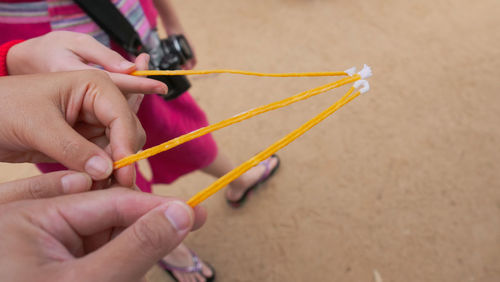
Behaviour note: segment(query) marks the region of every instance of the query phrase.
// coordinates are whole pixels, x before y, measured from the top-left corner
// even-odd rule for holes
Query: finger
[[[102,72],[95,72],[89,73],[83,78],[88,79],[93,83],[83,83],[83,88],[86,94],[83,103],[83,112],[92,113],[101,125],[109,129],[109,137],[112,159],[117,160],[136,152],[142,147],[145,141],[145,133],[140,123],[135,115],[130,109],[127,102],[122,94],[116,86],[112,83],[107,75]],[[133,185],[134,178],[129,167],[128,173],[122,173],[118,175],[117,180],[121,185],[129,187]]]
[[[144,94],[132,94],[127,97],[127,101],[128,101],[130,107],[134,113],[137,113],[144,97]],[[135,61],[137,68],[137,70],[147,70],[148,68],[149,61],[150,57],[147,53],[142,53],[137,57]],[[164,89],[161,90],[164,91]]]
[[[199,230],[197,229],[201,228],[206,221],[207,217],[207,211],[205,207],[201,205],[198,205],[193,208],[194,212],[196,215],[196,219],[193,226],[192,231]]]
[[[144,98],[144,95],[142,94],[131,94],[131,96],[127,98],[127,101],[131,110],[135,113],[137,114],[137,113]]]
[[[110,73],[110,76],[113,81],[120,89],[122,91],[126,93],[132,93],[155,94],[166,94],[168,91],[168,87],[163,83],[157,80],[153,79],[125,74],[117,73]]]
[[[135,60],[136,68],[138,70],[148,70],[149,66],[150,57],[149,54],[145,53],[141,53]]]
[[[136,281],[142,277],[156,262],[179,245],[187,235],[192,227],[194,222],[194,215],[192,209],[184,203],[179,201],[171,201],[152,210],[142,217],[113,240],[96,251],[84,259],[88,265],[98,264],[106,263],[111,271],[95,274],[94,279],[106,281]]]
[[[33,221],[44,228],[68,248],[72,254],[80,258],[81,247],[75,249],[75,246],[81,246],[81,237],[86,239],[83,249],[88,250],[104,249],[112,234],[110,230],[118,227],[127,227],[133,224],[140,218],[152,211],[163,210],[174,201],[183,208],[180,212],[189,214],[188,225],[195,226],[202,226],[204,219],[197,212],[176,199],[162,197],[122,188],[111,188],[113,189],[101,190],[55,198],[51,200],[50,205],[43,201],[35,201],[30,206],[30,212],[33,216]],[[135,243],[137,245],[132,245],[137,238],[143,239],[143,237],[136,237],[124,241],[123,234],[112,240],[120,242],[101,255],[95,256],[95,251],[87,258],[79,259],[74,267],[81,269],[85,273],[93,273],[96,264],[106,260],[111,256],[120,256],[114,249],[122,249],[122,244],[129,248],[126,257],[134,256],[138,249],[143,250],[147,247],[147,239]],[[174,218],[179,209],[175,209],[167,214],[171,221],[176,223],[179,231],[173,238],[177,241],[170,243],[177,244],[186,235],[190,228],[179,227],[186,223]],[[161,253],[154,247],[149,247],[157,252],[153,254],[147,249],[142,257],[147,257],[149,262],[154,261],[147,267],[143,266],[146,270],[158,259],[170,251],[170,248]],[[150,226],[161,227],[163,222],[153,220],[153,222],[146,221],[146,225],[138,228],[146,229]],[[126,267],[127,263],[112,268],[111,274],[123,267]],[[121,279],[96,279],[90,280],[101,281],[125,281]],[[130,237],[130,227],[123,233]],[[165,232],[162,228],[158,230],[153,234]],[[135,264],[135,259],[129,262]],[[57,210],[55,214],[51,208]],[[133,228],[132,235],[136,235]],[[163,241],[159,245],[164,246]],[[58,218],[53,218],[54,214]],[[150,256],[155,256],[152,260]]]
[[[157,80],[152,79],[144,77],[134,76],[120,72],[117,73],[105,68],[108,73],[114,82],[122,92],[126,93],[159,94],[166,94],[168,91],[168,87],[163,83]],[[61,71],[80,70],[93,70],[98,69],[81,61],[76,59],[71,58],[66,62],[67,66]],[[124,73],[130,73],[130,71]],[[143,58],[140,60],[144,60]]]
[[[136,171],[137,165],[133,164],[118,169],[114,171],[114,176],[117,181],[121,186],[130,187],[135,186],[136,180]],[[137,117],[134,117],[136,122],[138,125],[136,131],[136,136],[141,136],[138,138],[143,138],[145,141],[145,133]],[[111,150],[111,144],[104,150],[108,151],[114,156],[115,160],[123,158],[125,156],[130,155],[127,153],[122,154],[118,152],[114,152],[115,154],[113,155],[113,150]],[[134,153],[141,149],[144,143],[139,143],[141,147],[136,147]],[[111,130],[106,134],[111,137]]]
[[[68,226],[68,230],[72,230],[72,232],[63,233],[65,232],[55,233],[56,239],[62,242],[76,242],[75,234],[87,238],[100,234],[111,228],[120,227],[127,227],[131,225],[144,215],[153,210],[161,209],[173,202],[180,202],[175,199],[157,196],[122,188],[110,188],[112,189],[102,190],[56,198],[51,203],[51,207],[57,209],[58,213]],[[188,225],[202,226],[204,218],[199,216],[196,211],[181,203],[180,205],[187,210],[190,219]],[[45,213],[51,212],[43,202],[34,202],[38,203]],[[97,264],[97,260],[89,256],[88,263],[93,265]],[[41,218],[37,218],[37,222],[45,222],[45,215],[41,213]],[[31,213],[37,214],[35,205]],[[113,255],[114,250],[105,253]],[[175,226],[180,226],[185,223],[180,222]],[[106,254],[99,257],[105,260]],[[106,242],[100,239],[100,245]],[[130,253],[135,253],[136,249],[134,248]],[[156,257],[159,258],[166,253],[163,253]],[[87,263],[84,263],[85,267],[90,267]],[[114,241],[119,239],[121,235],[114,239]],[[57,226],[44,224],[43,226]],[[182,232],[187,233],[182,227]],[[99,247],[94,244],[93,248]],[[186,236],[179,233],[179,236]],[[186,211],[181,209],[181,213]],[[115,246],[111,249],[119,248]],[[162,226],[155,223],[154,225]],[[55,222],[54,218],[51,222]],[[162,228],[161,232],[165,232]]]
[[[99,190],[57,198],[55,205],[61,212],[65,219],[77,233],[83,236],[88,236],[113,227],[126,227],[131,225],[142,216],[154,209],[174,201],[179,201],[174,198],[158,196],[125,188],[111,188],[104,190]],[[193,210],[194,216],[193,226],[199,226],[203,225],[205,219],[203,215],[198,214],[199,210]]]
[[[184,64],[183,69],[188,70],[190,70],[194,68],[196,63],[195,59],[190,59],[192,60],[189,60]]]
[[[62,116],[49,117],[48,115],[43,118],[50,119],[44,123],[44,132],[48,132],[51,134],[42,134],[36,130],[30,130],[32,135],[31,146],[67,167],[74,170],[80,171],[84,171],[90,175],[95,180],[99,180],[106,179],[112,173],[112,161],[108,155],[101,149],[97,145],[92,143],[80,135],[66,122]]]
[[[128,61],[119,54],[105,46],[91,36],[84,34],[79,34],[72,39],[73,45],[69,48],[78,56],[90,63],[93,63],[102,66],[106,70],[112,72],[125,73],[129,73],[135,70],[136,67],[134,63]]]
[[[60,171],[55,172],[0,184],[0,204],[14,201],[30,199],[36,199],[53,197],[65,194],[70,194],[82,192],[90,190],[92,183],[90,176],[84,173],[69,171]]]

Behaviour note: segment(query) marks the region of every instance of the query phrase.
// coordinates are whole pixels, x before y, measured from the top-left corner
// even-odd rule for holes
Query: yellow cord
[[[360,75],[356,74],[352,76],[344,78],[335,82],[329,83],[319,87],[305,91],[277,102],[274,102],[267,105],[261,106],[219,122],[199,129],[173,139],[156,146],[152,147],[133,155],[128,156],[119,160],[114,163],[114,170],[131,164],[137,161],[153,156],[157,154],[171,149],[179,145],[217,130],[266,112],[276,109],[281,108],[296,102],[309,98],[313,96],[347,84],[356,81],[360,79]]]
[[[211,125],[199,129],[168,141],[133,155],[128,156],[115,162],[114,169],[118,169],[131,164],[135,162],[155,155],[173,148],[184,143],[217,130],[266,112],[287,106],[293,103],[307,99],[311,97],[353,82],[359,81],[362,77],[359,73],[354,75],[308,90],[282,100],[258,107]],[[333,113],[360,95],[359,91],[353,94],[355,87],[351,87],[349,91],[340,99],[328,108],[301,126],[242,164],[226,174],[188,200],[187,204],[193,207],[197,205],[224,187],[250,169],[271,156],[279,150],[286,146]],[[349,75],[345,72],[318,72],[296,73],[262,73],[246,71],[226,69],[218,69],[216,70],[183,70],[161,71],[156,70],[142,71],[136,71],[130,74],[138,76],[163,75],[200,75],[218,73],[240,74],[244,75],[278,77],[328,76],[336,76]]]
[[[271,156],[279,150],[286,146],[330,115],[343,106],[348,103],[359,95],[359,91],[350,97],[349,96],[354,90],[353,86],[344,96],[335,103],[312,119],[305,123],[301,126],[253,157],[218,179],[206,188],[196,194],[190,199],[186,203],[192,207],[197,205],[224,187],[250,169]]]
[[[137,76],[164,75],[202,75],[220,73],[236,74],[256,76],[275,77],[302,77],[325,76],[343,76],[348,74],[344,72],[315,72],[293,73],[263,73],[247,71],[240,70],[224,69],[218,69],[214,70],[153,70],[135,71],[130,74]]]

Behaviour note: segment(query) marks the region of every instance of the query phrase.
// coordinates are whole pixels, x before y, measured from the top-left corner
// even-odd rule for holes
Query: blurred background
[[[216,268],[219,281],[500,281],[500,16],[500,2],[496,0],[469,1],[461,0],[410,1],[380,0],[363,1],[303,0],[230,1],[174,0],[174,4],[198,57],[198,69],[231,68],[267,72],[338,71],[366,63],[372,66],[371,91],[355,100],[279,153],[283,164],[276,176],[256,192],[240,210],[228,208],[222,191],[204,203],[210,213],[206,226],[186,239],[190,246]],[[216,122],[238,113],[331,81],[336,78],[261,78],[226,75],[190,77],[193,86],[191,92],[207,114],[211,122]],[[220,145],[232,158],[242,162],[315,115],[339,98],[347,88],[341,88],[219,131],[214,135]],[[200,173],[193,173],[169,186],[155,186],[155,193],[188,198],[215,180]],[[0,164],[0,182],[39,173],[32,165]],[[157,267],[148,274],[149,281],[169,281],[168,277]],[[148,175],[148,167],[143,163],[140,168]]]

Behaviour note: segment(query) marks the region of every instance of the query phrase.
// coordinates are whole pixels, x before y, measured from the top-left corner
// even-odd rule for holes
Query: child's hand
[[[191,50],[193,54],[193,58],[185,63],[185,65],[181,68],[190,70],[194,68],[197,62],[196,53],[193,46],[190,41],[188,37],[185,33],[180,21],[177,16],[177,15],[173,6],[169,0],[153,0],[154,5],[157,10],[162,22],[167,35],[174,35],[183,34],[190,44]]]
[[[191,49],[192,55],[193,56],[192,59],[188,60],[183,67],[183,69],[185,69],[190,70],[194,68],[197,62],[197,59],[195,50],[189,39],[186,35],[184,35],[188,41],[189,44]],[[178,34],[182,34],[184,33],[180,33]]]
[[[87,173],[95,180],[107,179],[113,171],[112,162],[134,153],[141,149],[145,140],[145,133],[135,114],[120,91],[104,71],[93,70],[4,77],[0,78],[1,99],[0,108],[0,160],[10,162],[34,162],[57,161],[70,169]],[[134,185],[135,170],[132,165],[115,171],[114,176],[120,185],[130,187]]]
[[[25,41],[12,47],[9,51],[7,57],[7,64],[8,70],[10,75],[29,74],[88,69],[94,69],[90,64],[102,66],[105,70],[109,72],[114,83],[125,93],[163,94],[167,93],[167,86],[156,80],[128,75],[127,74],[137,69],[136,65],[128,61],[116,52],[106,47],[89,35],[64,31],[55,31],[42,36]]]

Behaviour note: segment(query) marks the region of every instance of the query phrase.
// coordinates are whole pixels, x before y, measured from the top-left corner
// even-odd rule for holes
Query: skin
[[[169,0],[153,0],[154,4],[162,23],[167,35],[175,35],[182,34],[190,41],[186,34],[182,25],[175,12],[175,9]],[[193,48],[192,44],[190,44],[193,52],[193,58],[186,63],[183,67],[185,69],[193,69],[197,62],[196,54]]]
[[[97,69],[88,64],[93,64],[101,66],[107,71],[112,80],[123,93],[128,94],[140,93],[145,94],[152,94],[156,93],[165,94],[168,90],[166,85],[158,81],[142,77],[138,77],[127,75],[131,72],[137,69],[137,64],[128,61],[116,52],[103,45],[89,35],[65,31],[55,31],[23,42],[15,45],[9,50],[7,58],[7,67],[10,75],[34,74],[39,73],[69,71],[74,70]]]
[[[145,139],[145,134],[135,114],[120,91],[105,72],[96,70],[18,76],[0,77],[0,86],[3,103],[0,103],[0,119],[2,123],[0,130],[0,159],[7,162],[34,162],[57,161],[72,170],[86,173],[94,180],[107,180],[113,172],[111,162],[135,152],[143,146]],[[135,170],[133,165],[114,172],[114,177],[120,185],[131,188],[134,184]]]
[[[202,226],[206,218],[206,211],[199,207],[192,209],[180,200],[136,192],[125,188],[115,188],[79,193],[90,189],[92,174],[72,171],[61,171],[6,183],[0,185],[0,231],[2,235],[0,242],[0,277],[7,281],[74,281],[83,279],[87,281],[138,281],[159,259],[179,245],[189,232]],[[98,155],[110,159],[106,152],[95,144],[99,138],[108,139],[108,149],[112,155],[141,147],[144,140],[144,134],[132,109],[106,73],[94,70],[0,78],[1,95],[3,102],[0,108],[0,161],[25,161],[53,159],[76,169],[85,166],[87,158]],[[95,135],[85,128],[106,128]]]
[[[19,201],[0,205],[0,231],[2,238],[0,242],[0,276],[6,281],[139,281],[145,274],[160,258],[173,249],[185,238],[190,231],[200,227],[206,219],[206,213],[201,209],[192,209],[179,200],[151,195],[122,188],[115,188],[71,195],[61,196],[49,199]],[[100,237],[103,232],[111,235],[104,240],[93,240],[96,236]]]

